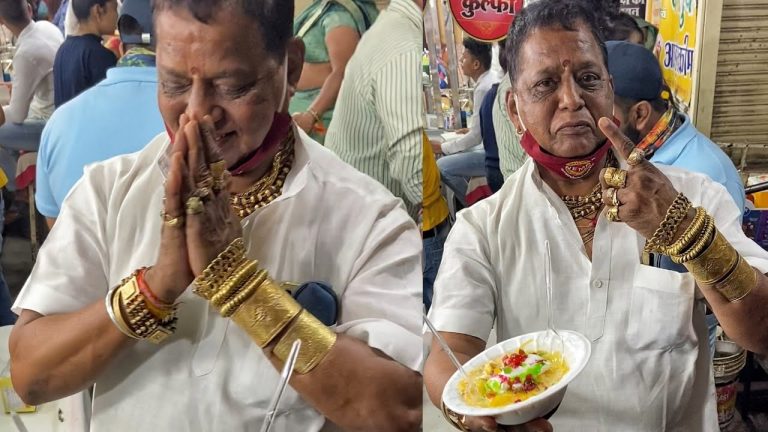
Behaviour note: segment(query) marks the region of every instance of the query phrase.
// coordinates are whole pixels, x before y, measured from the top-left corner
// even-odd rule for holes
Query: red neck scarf
[[[242,175],[254,169],[261,164],[272,151],[282,143],[289,131],[292,123],[292,117],[286,113],[275,112],[272,124],[261,146],[253,152],[234,164],[229,170],[233,176],[237,176]]]
[[[534,137],[527,130],[522,137],[520,143],[522,147],[531,158],[537,163],[543,166],[550,171],[564,178],[573,179],[581,179],[587,177],[594,169],[612,147],[611,143],[608,139],[591,154],[583,157],[571,158],[560,157],[546,153],[544,151]],[[614,119],[614,122],[618,124],[618,120]]]

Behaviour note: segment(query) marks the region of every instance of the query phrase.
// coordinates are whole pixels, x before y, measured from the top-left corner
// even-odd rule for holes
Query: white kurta
[[[540,179],[535,164],[530,160],[508,180],[497,194],[461,212],[447,241],[438,277],[430,316],[438,330],[466,334],[486,340],[495,323],[499,340],[547,328],[547,307],[544,274],[544,241],[550,241],[553,271],[553,307],[556,327],[581,332],[593,341],[591,359],[585,370],[569,386],[562,405],[551,420],[556,431],[656,432],[663,431],[718,431],[715,398],[702,302],[692,276],[640,264],[644,239],[624,223],[611,223],[601,216],[596,227],[592,263],[587,257],[579,233],[563,201]],[[764,273],[768,270],[768,253],[744,236],[741,227],[741,215],[725,189],[704,176],[661,166],[677,189],[713,215],[721,232],[751,264]]]
[[[340,161],[336,156],[303,134],[297,142],[294,167],[286,181],[282,196],[242,221],[249,258],[258,259],[277,281],[325,281],[330,283],[340,298],[341,314],[337,331],[359,338],[413,370],[421,366],[421,243],[418,229],[399,200],[378,183]],[[188,290],[180,299],[178,331],[160,346],[141,341],[123,353],[96,382],[90,432],[153,431],[258,431],[279,374],[247,335]],[[71,312],[103,299],[108,290],[139,267],[153,265],[158,255],[164,180],[157,162],[169,144],[165,133],[154,139],[143,151],[91,166],[64,202],[63,211],[42,248],[31,275],[14,306],[16,311],[27,308],[45,315]],[[290,388],[284,398],[274,431],[318,431],[326,420]]]

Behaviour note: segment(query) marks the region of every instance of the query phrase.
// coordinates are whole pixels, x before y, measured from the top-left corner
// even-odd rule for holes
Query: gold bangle
[[[459,417],[458,414],[448,409],[443,401],[441,401],[441,411],[446,421],[450,424],[455,428],[461,431],[466,432],[470,432],[470,431],[463,422],[463,418]]]
[[[700,284],[711,285],[721,280],[734,270],[738,263],[739,255],[735,249],[730,245],[720,232],[715,231],[715,237],[706,249],[697,257],[683,264]]]
[[[754,268],[745,260],[739,254],[737,264],[733,271],[729,274],[721,281],[714,284],[714,288],[730,302],[735,302],[740,300],[747,296],[754,288],[757,284],[757,276]]]
[[[154,316],[146,306],[147,300],[140,291],[135,273],[124,284],[117,288],[115,297],[113,298],[114,304],[117,309],[116,313],[121,321],[137,339],[145,339],[157,344],[163,341],[175,331],[175,326],[177,319],[175,314],[175,310],[166,318],[161,320]],[[125,309],[125,315],[123,315],[123,306]]]
[[[265,347],[300,313],[301,307],[291,296],[271,280],[267,278],[255,292],[232,313],[231,319],[253,339],[259,347]]]
[[[665,217],[651,239],[648,240],[644,249],[646,252],[661,251],[662,248],[667,247],[672,243],[683,221],[692,205],[684,194],[680,192],[667,211]]]
[[[110,308],[114,316],[113,322],[122,333],[131,338],[139,340],[141,338],[133,332],[127,324],[123,315],[122,310],[122,306],[120,302],[120,297],[116,288],[111,291],[109,300],[110,304]]]
[[[312,115],[316,122],[317,123],[322,123],[322,121],[319,116],[317,112],[310,108],[308,108],[307,111],[310,115]]]
[[[298,317],[293,321],[284,334],[279,340],[273,350],[274,355],[283,362],[288,358],[293,343],[299,338],[302,342],[295,368],[296,372],[303,374],[308,373],[318,365],[332,348],[337,338],[336,334],[306,310],[302,310]]]
[[[701,232],[705,227],[707,214],[703,207],[696,207],[696,214],[693,220],[683,233],[678,240],[668,247],[662,249],[662,253],[669,256],[681,255],[685,250],[689,248],[692,243],[701,233]]]
[[[701,255],[708,247],[714,239],[714,236],[716,232],[716,228],[714,218],[708,215],[707,214],[704,227],[691,245],[683,254],[671,256],[673,262],[680,264],[684,264]]]
[[[193,291],[208,300],[213,296],[220,286],[233,271],[244,263],[245,257],[245,246],[242,238],[237,238],[208,265],[202,274],[196,277],[194,283],[195,287]]]
[[[268,273],[264,270],[259,270],[252,278],[245,282],[243,288],[238,292],[220,308],[220,314],[224,317],[229,317],[264,284],[268,277]]]
[[[210,299],[211,304],[218,309],[239,291],[247,280],[258,271],[258,262],[256,261],[245,260],[245,261],[240,267],[236,268],[233,274],[227,278],[223,284],[219,287],[217,291]]]

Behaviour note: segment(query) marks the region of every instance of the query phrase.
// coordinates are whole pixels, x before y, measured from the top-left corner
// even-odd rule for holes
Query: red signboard
[[[453,17],[461,28],[470,36],[481,41],[492,42],[505,38],[509,28],[515,17],[523,7],[523,0],[450,0],[450,6]]]

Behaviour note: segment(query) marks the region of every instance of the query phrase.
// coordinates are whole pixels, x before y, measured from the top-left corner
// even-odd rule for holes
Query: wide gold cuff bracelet
[[[739,257],[737,252],[718,231],[715,231],[714,239],[711,242],[701,254],[684,264],[687,269],[691,273],[698,283],[706,285],[711,285],[720,281],[733,271],[737,264]]]
[[[298,317],[291,324],[275,346],[273,350],[274,355],[284,363],[288,357],[293,344],[299,338],[302,342],[295,368],[298,373],[303,374],[308,373],[317,366],[332,348],[338,336],[309,312],[303,309]]]
[[[234,310],[231,319],[249,335],[259,347],[265,347],[300,313],[301,307],[290,295],[267,277],[242,304]]]
[[[757,284],[757,275],[755,269],[745,260],[740,256],[738,256],[738,262],[734,270],[729,274],[720,282],[715,283],[714,288],[730,302],[734,302],[742,299],[748,295],[754,288]]]

